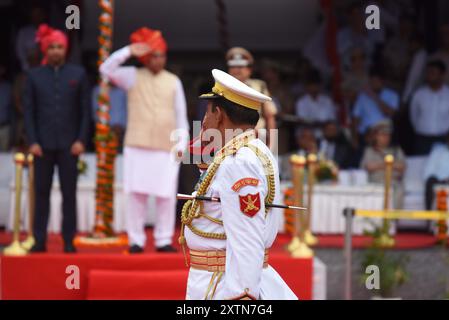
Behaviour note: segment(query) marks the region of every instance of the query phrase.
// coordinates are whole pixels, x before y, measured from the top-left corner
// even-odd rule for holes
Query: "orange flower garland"
[[[448,210],[447,201],[448,196],[448,192],[446,188],[440,188],[436,193],[436,206],[437,210],[446,211]],[[447,237],[447,225],[446,220],[438,220],[437,225],[437,237],[438,241],[446,241]]]
[[[294,235],[295,233],[295,224],[296,218],[297,212],[296,214],[295,210],[289,209],[284,209],[284,228],[285,232],[289,235]],[[289,188],[284,191],[284,201],[286,205],[296,205],[294,202],[294,192],[293,188]]]
[[[110,237],[114,235],[112,226],[113,216],[114,186],[114,166],[118,148],[118,140],[111,129],[109,123],[110,118],[109,83],[105,77],[100,77],[99,86],[100,87],[98,100],[99,108],[97,112],[98,118],[96,125],[96,134],[95,141],[97,160],[96,201],[96,212],[94,232],[94,237],[99,238]],[[99,55],[98,65],[102,64],[110,54],[112,46],[112,0],[100,0],[99,5],[102,11],[99,20],[100,35],[98,39],[99,45],[98,55]]]

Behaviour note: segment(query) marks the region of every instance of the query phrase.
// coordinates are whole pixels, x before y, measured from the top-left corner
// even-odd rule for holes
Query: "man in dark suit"
[[[76,232],[76,189],[78,172],[77,168],[78,156],[84,152],[84,147],[86,143],[90,118],[88,85],[85,70],[81,67],[65,63],[65,58],[67,46],[67,37],[61,31],[52,29],[45,25],[39,28],[37,35],[44,58],[41,66],[30,70],[25,88],[24,99],[25,122],[28,142],[30,146],[29,150],[35,157],[35,216],[33,229],[36,243],[30,251],[35,252],[45,252],[51,187],[55,165],[57,166],[63,199],[63,213],[62,230],[65,252],[76,252],[72,242]]]
[[[333,161],[337,164],[340,169],[346,169],[350,167],[358,167],[358,164],[353,162],[353,150],[348,140],[335,121],[327,121],[323,126],[323,138],[319,141],[318,152],[323,155],[328,159]]]

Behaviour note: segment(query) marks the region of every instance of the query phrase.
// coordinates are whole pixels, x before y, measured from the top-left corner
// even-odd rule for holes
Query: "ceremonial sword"
[[[220,198],[216,197],[200,196],[196,196],[184,194],[177,194],[177,199],[184,200],[197,200],[204,201],[221,202]],[[289,209],[296,210],[306,210],[308,209],[304,207],[275,204],[269,204],[265,203],[266,207],[277,208]]]

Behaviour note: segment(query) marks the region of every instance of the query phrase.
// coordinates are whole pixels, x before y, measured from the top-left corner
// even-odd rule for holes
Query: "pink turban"
[[[42,62],[42,64],[47,64],[47,58],[46,56],[47,50],[50,44],[56,43],[60,44],[66,48],[68,47],[68,39],[65,33],[59,30],[51,28],[46,24],[41,24],[38,29],[36,33],[36,41],[39,43],[41,51],[44,55]]]

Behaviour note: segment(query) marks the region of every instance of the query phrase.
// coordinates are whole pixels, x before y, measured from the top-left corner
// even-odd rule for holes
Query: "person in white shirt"
[[[329,121],[336,121],[336,108],[331,98],[321,92],[321,87],[322,83],[320,75],[317,71],[314,70],[309,73],[306,80],[306,94],[297,100],[295,106],[297,115],[302,123],[316,128],[315,134],[319,137],[321,136],[321,128],[323,124]]]
[[[426,183],[425,188],[425,202],[426,210],[431,210],[432,208],[434,197],[434,186],[438,184],[449,184],[449,135],[447,135],[445,144],[438,143],[434,145],[431,152],[425,168],[424,175]]]
[[[167,45],[160,31],[142,27],[131,35],[131,44],[113,53],[100,67],[100,72],[118,86],[127,91],[128,117],[124,146],[124,189],[127,196],[127,229],[130,246],[129,253],[142,253],[146,242],[146,237],[144,227],[148,196],[156,196],[156,218],[154,234],[156,249],[160,252],[170,252],[177,251],[171,246],[175,225],[176,195],[179,164],[175,157],[181,158],[187,146],[189,127],[186,112],[186,101],[181,81],[177,76],[165,70]],[[120,65],[134,55],[144,64],[143,68]],[[178,142],[173,141],[172,133],[180,133]]]
[[[449,23],[445,23],[447,24],[443,24],[440,28],[440,46],[439,50],[434,53],[434,54],[430,56],[430,60],[441,60],[445,65],[447,70],[448,67],[449,69]],[[449,73],[448,71],[445,75],[445,82],[448,86],[449,84]]]
[[[429,61],[426,70],[426,85],[418,89],[413,96],[410,107],[410,120],[416,134],[415,145],[415,154],[422,155],[428,155],[434,143],[439,142],[444,142],[446,135],[449,131],[449,87],[444,83],[446,68],[443,62],[439,60]]]

